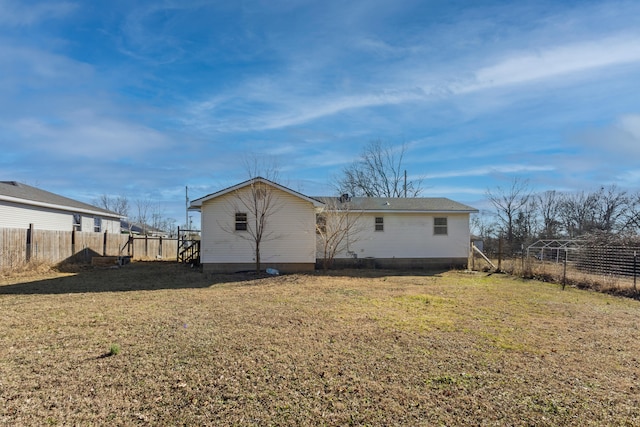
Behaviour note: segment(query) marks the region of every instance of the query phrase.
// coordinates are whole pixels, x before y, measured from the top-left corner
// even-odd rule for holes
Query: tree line
[[[636,235],[640,229],[640,193],[630,193],[614,185],[604,186],[591,191],[564,192],[553,190],[535,193],[531,190],[528,181],[514,178],[508,186],[486,190],[486,196],[494,208],[494,212],[481,214],[473,219],[474,233],[485,241],[485,247],[490,252],[497,250],[496,246],[497,240],[503,239],[503,252],[513,254],[537,240],[586,238],[595,242],[608,242],[625,239]]]
[[[176,220],[172,218],[167,217],[159,203],[156,203],[149,199],[138,199],[134,201],[132,206],[128,198],[122,195],[118,196],[113,196],[102,194],[99,199],[94,201],[94,205],[113,212],[125,217],[130,231],[133,226],[139,227],[141,234],[146,235],[161,231],[173,236],[177,234]]]

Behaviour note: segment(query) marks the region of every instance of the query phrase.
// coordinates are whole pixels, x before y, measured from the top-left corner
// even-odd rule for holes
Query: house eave
[[[256,182],[260,182],[274,187],[282,191],[299,198],[311,203],[317,208],[324,206],[324,203],[318,200],[303,194],[267,179],[261,177],[257,177],[235,185],[197,199],[191,202],[187,210],[201,211],[200,210],[203,204],[208,201],[233,192],[250,185]]]
[[[97,216],[111,218],[120,220],[124,216],[110,214],[106,212],[81,208],[48,203],[2,195],[0,195],[0,201],[4,201],[17,204],[40,207],[74,213],[82,213]]]

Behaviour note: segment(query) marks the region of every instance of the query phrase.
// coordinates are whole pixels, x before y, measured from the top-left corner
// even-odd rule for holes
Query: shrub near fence
[[[122,234],[69,231],[56,231],[32,229],[16,229],[0,228],[0,269],[12,269],[31,261],[42,263],[55,264],[66,261],[83,261],[88,262],[94,256],[111,256],[128,255],[137,260],[161,259],[166,260],[176,260],[177,252],[177,239],[136,236]]]

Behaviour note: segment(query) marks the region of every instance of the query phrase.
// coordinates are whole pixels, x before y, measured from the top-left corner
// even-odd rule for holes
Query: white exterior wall
[[[58,231],[72,231],[73,227],[73,212],[26,205],[20,205],[15,203],[0,201],[0,228],[16,228],[27,229],[31,223],[36,229]],[[102,232],[107,231],[110,233],[120,233],[120,224],[119,220],[103,217],[102,222]],[[86,231],[93,232],[94,217],[87,214],[82,214],[82,231]]]
[[[315,233],[315,209],[312,203],[274,188],[275,196],[273,203],[277,210],[267,218],[266,233],[272,234],[272,238],[263,240],[261,244],[261,263],[315,263],[316,258]],[[202,264],[213,263],[255,263],[253,242],[247,231],[235,231],[235,212],[247,212],[250,227],[252,220],[250,212],[238,206],[238,196],[231,192],[203,203],[201,210],[202,239],[201,244],[201,260]],[[242,188],[239,192],[249,192],[250,188]],[[243,239],[243,235],[250,240]]]
[[[356,254],[358,258],[464,258],[468,258],[470,243],[469,214],[465,213],[432,214],[428,213],[365,213],[359,218],[360,224],[357,229],[361,230],[355,238],[355,242],[350,242],[349,250]],[[448,222],[448,235],[434,235],[434,221],[436,217],[446,217]],[[384,217],[384,231],[375,231],[375,217]],[[338,254],[335,258],[352,258],[347,252]]]

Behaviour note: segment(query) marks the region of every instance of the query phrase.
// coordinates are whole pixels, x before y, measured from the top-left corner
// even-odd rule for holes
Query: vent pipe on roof
[[[344,203],[350,201],[350,197],[348,193],[343,193],[338,199],[340,203]]]

